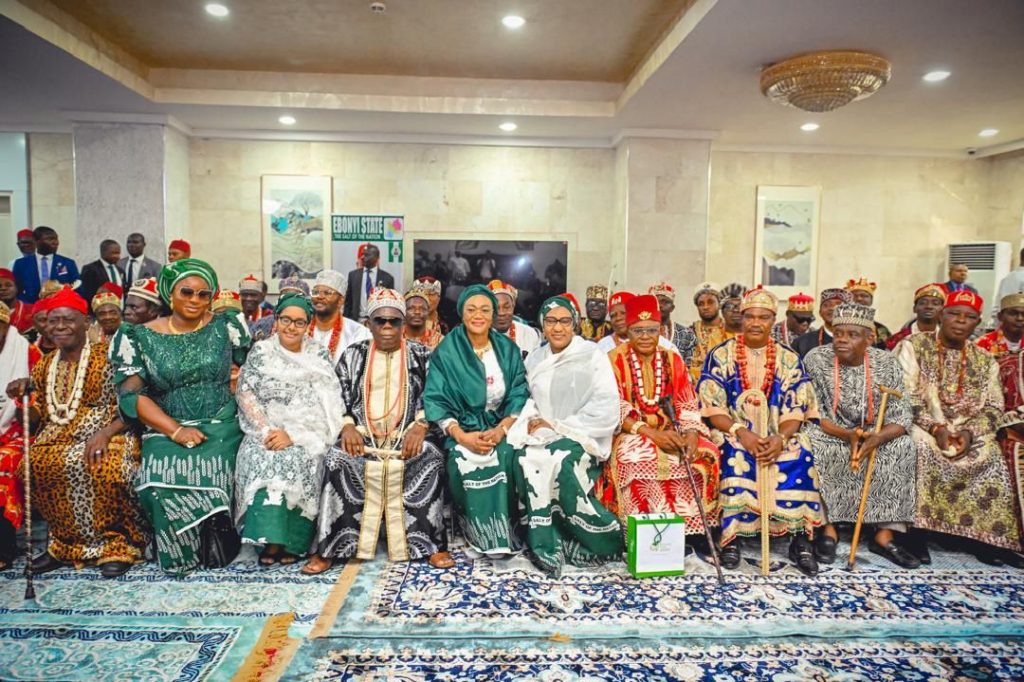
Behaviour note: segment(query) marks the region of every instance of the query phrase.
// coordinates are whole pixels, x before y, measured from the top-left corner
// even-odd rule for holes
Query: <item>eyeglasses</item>
[[[404,324],[404,319],[399,317],[374,317],[370,319],[374,325],[380,327],[385,327],[389,325],[396,328],[400,327]]]
[[[303,329],[307,327],[309,323],[309,321],[305,319],[295,319],[283,316],[280,316],[275,319],[279,325],[283,327],[291,326],[297,329]]]
[[[322,297],[339,296],[340,294],[336,291],[332,289],[326,288],[314,288],[311,293],[311,297]]]
[[[213,291],[209,289],[195,289],[191,287],[187,287],[183,286],[178,289],[178,294],[184,298],[197,298],[203,301],[210,301],[213,295]]]
[[[660,327],[631,327],[628,332],[638,337],[651,336],[658,336],[660,333]]]
[[[485,306],[480,308],[474,307],[466,307],[464,310],[464,314],[468,316],[479,314],[486,315],[493,315],[493,309],[489,306]]]
[[[544,317],[543,322],[544,326],[549,327],[558,327],[571,328],[573,325],[573,320],[571,317],[563,318]]]

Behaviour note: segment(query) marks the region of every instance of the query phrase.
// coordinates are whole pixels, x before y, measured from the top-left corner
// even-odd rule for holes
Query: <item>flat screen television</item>
[[[439,314],[450,329],[460,323],[455,304],[464,289],[475,282],[485,284],[493,279],[500,279],[515,286],[519,292],[515,314],[533,326],[537,327],[537,317],[540,305],[547,297],[565,292],[567,284],[567,243],[563,241],[438,240],[434,239],[416,239],[414,243],[414,277],[433,276],[441,282],[442,290]]]

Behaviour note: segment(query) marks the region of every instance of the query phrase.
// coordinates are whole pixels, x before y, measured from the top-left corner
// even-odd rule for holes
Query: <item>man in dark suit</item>
[[[126,242],[126,249],[129,255],[118,262],[118,266],[125,274],[125,281],[130,285],[139,279],[157,278],[162,268],[162,263],[144,256],[144,252],[146,245],[145,237],[140,233],[133,233],[128,236]]]
[[[118,242],[107,238],[100,243],[100,258],[83,266],[81,274],[81,284],[78,290],[79,294],[89,302],[104,283],[110,282],[125,290],[125,275],[118,265],[120,258],[120,246]]]
[[[75,286],[79,279],[79,271],[75,260],[56,254],[59,247],[59,238],[56,231],[47,226],[39,226],[32,231],[37,248],[34,254],[26,255],[16,260],[12,269],[17,283],[19,300],[28,303],[35,303],[43,283],[50,278],[60,283]]]
[[[362,261],[363,268],[353,270],[348,273],[348,290],[344,306],[344,316],[362,322],[367,319],[366,306],[369,294],[376,287],[394,288],[394,279],[391,274],[379,269],[378,265],[380,254],[378,247],[368,243],[363,250]]]

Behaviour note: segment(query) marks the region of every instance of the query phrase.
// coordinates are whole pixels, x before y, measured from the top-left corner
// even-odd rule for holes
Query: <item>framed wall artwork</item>
[[[799,291],[814,295],[817,283],[817,255],[820,214],[820,187],[806,186],[770,186],[758,185],[757,190],[754,279],[754,285],[761,284],[783,299]]]
[[[328,223],[332,208],[332,176],[264,175],[261,179],[261,221],[263,275],[271,293],[276,293],[278,280],[294,274],[312,283],[318,272],[331,265],[331,234]]]

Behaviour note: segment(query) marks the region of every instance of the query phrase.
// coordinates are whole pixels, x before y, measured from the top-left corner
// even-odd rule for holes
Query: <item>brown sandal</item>
[[[439,569],[450,569],[454,567],[455,563],[449,552],[445,551],[439,551],[429,557],[428,562],[432,567]]]

